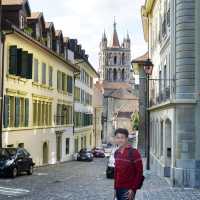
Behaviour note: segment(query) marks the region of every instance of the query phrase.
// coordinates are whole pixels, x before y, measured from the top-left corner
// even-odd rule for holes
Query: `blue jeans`
[[[132,199],[128,199],[128,189],[118,189],[117,188],[116,193],[117,200],[133,200],[136,198],[133,197]]]

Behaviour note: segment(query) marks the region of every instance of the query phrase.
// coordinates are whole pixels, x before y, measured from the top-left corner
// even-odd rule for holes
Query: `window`
[[[59,70],[57,73],[57,90],[60,91],[61,90],[62,80],[62,74]]]
[[[69,153],[70,147],[70,139],[68,138],[66,138],[66,155],[70,154]]]
[[[72,81],[73,81],[72,77],[68,75],[67,78],[67,92],[72,93],[72,89],[73,85]]]
[[[53,85],[53,69],[50,65],[49,70],[49,86],[52,87]]]
[[[20,16],[20,29],[24,29],[25,20],[23,16]]]
[[[90,88],[93,88],[93,77],[90,77]]]
[[[23,98],[23,97],[5,96],[4,99],[4,128],[13,127],[28,127],[29,123],[29,99]]]
[[[57,104],[57,125],[63,125],[72,124],[72,106],[68,105],[61,104]]]
[[[66,91],[66,76],[63,72],[62,75],[62,91]]]
[[[114,64],[117,64],[117,56],[114,56]]]
[[[38,59],[34,59],[34,82],[39,82],[38,77]]]
[[[76,87],[75,88],[75,94],[74,95],[75,101],[80,102],[80,88]]]
[[[42,84],[46,84],[46,64],[44,63],[42,63]]]
[[[8,73],[13,75],[22,77],[28,79],[32,79],[32,71],[33,55],[28,53],[27,51],[23,51],[21,48],[17,48],[17,46],[15,45],[9,47],[9,69]]]
[[[52,102],[49,102],[37,100],[33,100],[33,126],[43,126],[52,125]]]

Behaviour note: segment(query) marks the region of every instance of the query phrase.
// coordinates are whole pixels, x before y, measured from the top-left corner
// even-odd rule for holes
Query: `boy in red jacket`
[[[117,145],[118,143],[119,148],[115,153],[115,168],[114,181],[115,179],[114,185],[115,193],[114,195],[117,200],[134,200],[135,198],[136,192],[137,190],[140,186],[143,176],[143,166],[141,156],[138,150],[132,148],[128,143],[128,136],[129,134],[127,129],[120,128],[115,131],[115,138]]]

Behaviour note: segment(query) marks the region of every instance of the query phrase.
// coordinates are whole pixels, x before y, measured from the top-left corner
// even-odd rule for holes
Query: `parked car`
[[[93,152],[94,157],[99,158],[104,158],[105,156],[105,152],[103,148],[101,147],[94,147],[96,148],[92,149],[92,154]]]
[[[32,159],[28,151],[23,148],[0,148],[0,175],[5,176],[9,176],[14,178],[19,174],[22,172],[27,172],[28,175],[31,175],[33,172],[33,168],[35,164]]]
[[[110,157],[112,150],[112,148],[110,147],[106,147],[105,149],[104,147],[105,155],[106,157]]]
[[[77,155],[77,160],[80,161],[93,161],[93,157],[94,157],[91,149],[88,149],[85,148],[81,149]]]
[[[114,147],[111,152],[110,157],[108,159],[106,171],[106,177],[109,178],[114,178],[114,174],[115,162],[114,154],[117,149],[117,147]]]

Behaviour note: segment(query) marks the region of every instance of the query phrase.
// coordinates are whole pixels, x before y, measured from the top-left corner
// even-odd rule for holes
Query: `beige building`
[[[92,66],[87,59],[81,58],[77,58],[75,61],[80,68],[80,75],[75,81],[75,97],[74,118],[74,126],[75,124],[74,133],[74,140],[75,152],[77,152],[82,148],[90,148],[94,147],[95,143],[94,139],[95,137],[93,128],[94,112],[94,108],[92,103],[93,101],[94,90],[93,78],[97,78],[98,74]],[[76,58],[76,54],[75,57]]]
[[[93,103],[94,115],[93,119],[94,133],[94,146],[101,146],[102,144],[103,128],[102,124],[103,108],[103,89],[102,85],[99,81],[96,81],[95,85],[94,83],[94,92]]]

